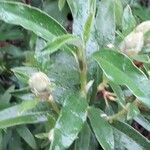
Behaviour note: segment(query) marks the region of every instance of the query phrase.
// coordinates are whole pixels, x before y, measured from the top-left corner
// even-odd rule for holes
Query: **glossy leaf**
[[[47,113],[49,112],[48,108],[43,105],[45,104],[41,104],[41,103],[37,105],[38,101],[36,100],[29,100],[31,101],[26,101],[22,103],[15,106],[13,106],[9,108],[3,109],[5,110],[0,111],[0,128],[5,128],[10,127],[16,125],[24,124],[35,123],[46,121],[47,121]]]
[[[126,35],[132,31],[136,25],[136,22],[134,17],[132,13],[132,11],[129,5],[127,5],[125,9],[124,9],[122,21],[122,28],[124,32]]]
[[[95,15],[96,5],[96,0],[80,0],[82,1],[76,0],[67,0],[69,6],[71,10],[73,17],[73,34],[77,35],[82,36],[84,28],[85,28],[84,26],[88,26],[88,30],[91,30],[84,33],[87,34],[87,38],[89,35],[89,39],[86,45],[86,53],[88,57],[91,56],[92,53],[98,49],[98,44],[96,40],[96,35],[97,31],[95,29],[94,24],[95,26],[95,21],[93,20],[90,28],[89,29],[89,25],[86,25],[91,21],[87,21],[92,19],[91,14]]]
[[[13,71],[15,75],[20,81],[21,82],[25,84],[27,84],[30,76],[35,72],[37,72],[37,69],[32,67],[16,67],[11,70]]]
[[[9,2],[0,2],[0,19],[6,22],[11,24],[20,25],[26,29],[29,30],[33,31],[34,33],[48,41],[54,37],[57,36],[61,35],[66,33],[65,29],[56,21],[45,13],[36,8],[25,5],[21,3]]]
[[[69,5],[64,5],[63,10],[62,8],[61,12],[58,6],[58,1],[54,0],[50,0],[52,1],[43,1],[43,6],[42,10],[44,11],[52,17],[56,19],[60,24],[66,27],[66,23],[69,23],[67,22],[66,21],[66,17],[68,14],[69,12],[70,14],[70,10],[68,6]]]
[[[60,149],[63,150],[68,148],[73,142],[77,137],[78,134],[82,128],[83,125],[86,120],[87,108],[87,104],[86,99],[83,98],[78,95],[74,94],[75,95],[69,95],[66,99],[64,103],[63,107],[61,111],[58,119],[55,126],[54,131],[53,133],[52,133],[50,150]]]
[[[120,86],[112,82],[109,83],[114,92],[117,96],[117,100],[119,104],[123,107],[124,107],[126,103],[125,99],[124,94]]]
[[[82,0],[82,1],[77,0],[71,1],[73,0],[67,0],[67,2],[71,10],[73,17],[74,20],[73,25],[73,33],[76,35],[81,35],[82,33],[83,25],[85,24],[88,14],[85,12],[88,12],[89,8],[89,4],[86,0]],[[81,15],[78,15],[79,14]]]
[[[70,34],[65,34],[67,35],[63,35],[56,38],[52,41],[47,44],[42,50],[44,55],[46,54],[48,54],[46,55],[51,54],[55,52],[64,45],[68,43],[73,43],[73,41],[77,41],[78,43],[79,39],[77,37]]]
[[[30,147],[34,148],[32,149],[37,149],[37,145],[34,137],[30,131],[26,126],[19,126],[21,127],[17,127],[17,129],[16,129],[18,134],[21,136],[19,137],[21,137],[25,140],[28,145],[30,145]]]
[[[134,149],[139,150],[143,150],[143,147],[137,143],[132,139],[128,136],[122,132],[114,128],[114,132],[115,144],[115,150],[133,150]]]
[[[114,0],[115,10],[115,17],[116,23],[119,27],[121,25],[123,12],[123,8],[122,1],[120,0]]]
[[[59,52],[53,57],[52,55],[51,60],[55,62],[55,63],[50,66],[49,70],[48,75],[50,78],[55,84],[54,90],[52,92],[53,95],[55,100],[60,103],[63,104],[64,101],[66,96],[69,94],[67,93],[73,93],[78,90],[78,85],[80,84],[78,68],[78,64],[76,62],[74,58],[70,53],[68,55],[67,52],[62,52],[62,50],[59,54]]]
[[[144,73],[140,71],[137,67],[135,67],[131,61],[127,56],[112,50],[106,49],[102,49],[101,51],[94,53],[93,57],[98,63],[103,70],[105,74],[108,79],[116,84],[122,85],[126,85],[133,93],[134,95],[138,97],[139,100],[149,107],[150,107],[149,96],[150,98],[150,87],[149,89],[150,84],[149,84],[150,82],[144,74]],[[147,87],[146,89],[144,88]]]
[[[115,35],[115,7],[114,0],[101,0],[99,3],[97,15],[96,20],[97,39],[100,46],[106,46],[107,44],[114,43]]]
[[[115,128],[123,133],[133,140],[144,149],[147,150],[148,150],[150,146],[150,142],[143,136],[137,131],[133,128],[127,124],[119,121],[116,121],[112,123],[112,126],[115,127]]]
[[[134,60],[145,63],[150,63],[150,59],[148,55],[144,54],[142,55],[136,55],[132,57]]]
[[[108,150],[113,150],[114,148],[114,141],[113,130],[111,126],[105,119],[101,117],[102,112],[99,109],[93,108],[92,107],[88,109],[88,116],[90,120],[91,125],[96,136],[96,137],[100,144],[103,148],[103,149]]]
[[[128,120],[132,119],[138,115],[139,113],[140,115],[140,112],[137,106],[133,103],[131,103],[128,108],[127,119]]]
[[[75,146],[74,150],[91,150],[89,149],[90,147],[91,134],[91,130],[88,124],[86,122],[80,133],[77,140],[76,140],[75,144],[74,148]]]
[[[150,132],[150,122],[145,118],[143,117],[145,116],[139,115],[135,117],[134,116],[134,120],[138,123],[148,131]]]
[[[59,10],[62,10],[65,4],[66,0],[59,0],[58,3]]]
[[[6,106],[9,104],[11,97],[11,92],[13,92],[15,88],[15,86],[13,85],[9,87],[1,97],[0,107],[3,106],[7,105]]]
[[[83,29],[83,38],[86,44],[87,40],[88,41],[90,34],[90,30],[93,22],[94,14],[92,13],[90,13],[89,16],[88,16]]]

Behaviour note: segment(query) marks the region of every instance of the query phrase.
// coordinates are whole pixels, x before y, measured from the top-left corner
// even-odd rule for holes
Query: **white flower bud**
[[[133,55],[138,54],[141,50],[144,44],[144,37],[143,32],[132,32],[127,36],[126,36],[124,40],[121,43],[119,47],[120,47],[121,51],[130,56]]]
[[[149,31],[150,31],[150,19],[149,21],[145,21],[138,25],[135,30],[137,32],[143,32],[143,34],[144,34]]]
[[[39,97],[45,98],[49,97],[50,91],[49,86],[50,88],[50,81],[46,74],[45,74],[42,72],[36,72],[38,73],[34,73],[29,80],[29,86],[31,89],[31,91],[37,96],[41,96]]]
[[[128,55],[130,56],[133,55],[137,54],[141,51],[143,46],[144,46],[144,34],[149,31],[150,31],[150,21],[146,21],[144,22],[143,22],[136,27],[133,32],[132,31],[129,35],[128,34],[125,38],[121,43],[120,46],[119,46],[122,51],[123,52]]]

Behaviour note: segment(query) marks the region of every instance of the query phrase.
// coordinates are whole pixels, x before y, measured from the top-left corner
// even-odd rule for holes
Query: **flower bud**
[[[143,22],[136,27],[135,31],[138,32],[143,32],[144,35],[146,32],[150,31],[150,21],[145,21]]]
[[[29,87],[30,87],[32,92],[37,96],[42,97],[40,98],[47,99],[49,97],[50,93],[50,87],[49,89],[50,85],[50,81],[46,74],[45,74],[42,72],[37,72],[33,74],[29,80]]]
[[[127,36],[126,36],[122,43],[121,43],[119,47],[120,47],[121,51],[126,54],[129,55],[129,56],[138,54],[141,50],[144,44],[144,37],[143,32],[132,32]]]

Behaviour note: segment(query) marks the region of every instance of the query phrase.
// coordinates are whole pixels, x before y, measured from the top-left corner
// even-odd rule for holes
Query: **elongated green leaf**
[[[59,149],[64,150],[68,148],[77,137],[77,136],[81,129],[83,125],[86,120],[86,114],[87,104],[86,99],[85,99],[81,97],[77,94],[73,94],[75,95],[69,95],[66,99],[64,103],[63,107],[61,111],[58,119],[55,126],[54,131],[51,138],[52,141],[51,142],[50,150],[54,150]]]
[[[139,145],[142,147],[143,147],[144,150],[148,150],[150,146],[150,142],[147,140],[149,139],[147,139],[139,133],[133,128],[127,124],[119,121],[116,121],[112,123],[112,126],[115,127],[115,128],[123,133],[133,140]]]
[[[114,0],[115,10],[115,17],[116,23],[119,27],[121,25],[123,12],[123,8],[122,1],[120,0]]]
[[[119,104],[123,107],[124,107],[126,103],[124,95],[122,90],[120,86],[115,84],[112,82],[109,83],[114,92],[117,96],[117,100]]]
[[[146,63],[150,63],[150,59],[148,55],[146,54],[142,54],[144,55],[138,55],[132,56],[133,59],[138,61],[141,62]]]
[[[90,32],[92,25],[94,17],[95,14],[91,13],[90,12],[89,16],[88,16],[83,29],[83,38],[86,44],[87,40],[88,41],[90,34]]]
[[[91,131],[87,123],[85,123],[85,124],[81,131],[79,135],[79,137],[76,141],[75,143],[75,147],[74,150],[91,150],[89,149],[90,147],[90,143],[91,135]]]
[[[34,149],[37,149],[37,145],[33,135],[32,134],[29,129],[25,126],[19,126],[21,127],[17,127],[17,130],[16,128],[18,135],[19,133],[20,137],[22,137],[27,143],[29,145]]]
[[[97,39],[100,46],[105,46],[110,43],[113,43],[115,38],[115,27],[116,29],[115,24],[115,5],[114,0],[101,0],[99,3],[99,4],[96,20]]]
[[[55,52],[64,45],[72,41],[77,41],[78,40],[76,36],[69,34],[65,34],[67,35],[63,35],[56,38],[52,41],[47,44],[46,47],[43,48],[43,52],[44,56],[46,54],[51,54]]]
[[[88,111],[88,116],[90,120],[91,125],[95,134],[97,139],[103,148],[103,149],[108,150],[113,150],[114,148],[114,143],[113,130],[111,126],[105,119],[101,117],[102,112],[98,109],[94,108],[90,108]]]
[[[59,0],[58,3],[59,10],[62,10],[65,4],[66,0]]]
[[[138,115],[139,113],[140,115],[140,112],[137,106],[133,103],[131,103],[128,108],[127,119],[128,120],[132,119]]]
[[[136,22],[134,17],[132,13],[132,11],[129,5],[127,5],[125,9],[124,9],[122,21],[122,28],[124,32],[126,35],[132,31],[136,25]]]
[[[144,74],[144,73],[140,71],[137,67],[134,66],[130,59],[126,56],[122,54],[112,50],[106,49],[102,49],[101,51],[94,53],[93,57],[98,63],[103,70],[107,78],[117,84],[122,85],[126,85],[133,93],[133,94],[139,98],[139,100],[149,107],[150,107],[149,96],[150,98],[150,82]]]
[[[133,119],[148,131],[150,132],[150,122],[145,118],[143,117],[145,116],[139,115],[137,116]]]
[[[115,150],[134,150],[132,149],[137,150],[143,150],[143,147],[137,143],[132,139],[128,136],[120,131],[114,128],[114,132],[115,144]]]
[[[0,130],[0,150],[4,149],[2,147],[3,138],[2,134],[2,130]]]
[[[86,26],[85,25],[89,27],[89,21],[86,21],[92,19],[90,15],[93,14],[93,15],[95,14],[96,6],[96,0],[67,0],[69,6],[71,10],[73,17],[73,33],[76,35],[82,36],[83,32],[83,30],[86,30],[84,26]],[[89,39],[86,45],[88,46],[86,48],[87,56],[89,56],[95,51],[98,49],[98,43],[97,43],[95,34],[97,33],[94,26],[95,25],[95,21],[93,20],[90,28],[87,29],[91,31],[87,31],[86,33],[88,38],[89,35]]]
[[[33,73],[39,71],[35,68],[31,67],[26,67],[22,66],[24,67],[16,67],[12,69],[12,70],[17,78],[23,83],[26,84],[28,83],[29,78]]]
[[[54,37],[60,35],[65,34],[66,32],[64,28],[55,20],[49,16],[45,13],[36,8],[25,5],[21,3],[11,2],[0,2],[0,19],[6,22],[11,24],[20,25],[24,27],[25,29],[33,31],[34,33],[48,41]]]
[[[1,97],[0,107],[1,106],[3,106],[8,105],[11,98],[11,92],[13,92],[15,88],[15,86],[13,85],[9,87]]]
[[[45,105],[40,103],[37,106],[38,101],[36,100],[29,100],[31,101],[26,101],[18,105],[10,107],[10,108],[5,109],[1,111],[0,112],[0,128],[5,128],[10,127],[16,125],[23,124],[36,123],[40,122],[47,121],[47,114],[49,111],[49,110]]]

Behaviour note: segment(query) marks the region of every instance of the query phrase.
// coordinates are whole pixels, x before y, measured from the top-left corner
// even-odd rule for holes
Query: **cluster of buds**
[[[51,95],[50,84],[51,84],[49,79],[46,74],[45,74],[42,72],[37,72],[35,73],[30,77],[29,82],[29,86],[31,90],[35,95],[39,97],[43,100],[50,99],[48,98],[52,96]]]
[[[150,32],[150,21],[146,21],[142,23],[137,26],[130,34],[125,37],[125,38],[121,43],[119,47],[120,47],[121,51],[129,56],[135,55],[139,53],[142,49],[142,48],[144,45],[144,34],[148,32],[149,30]]]

